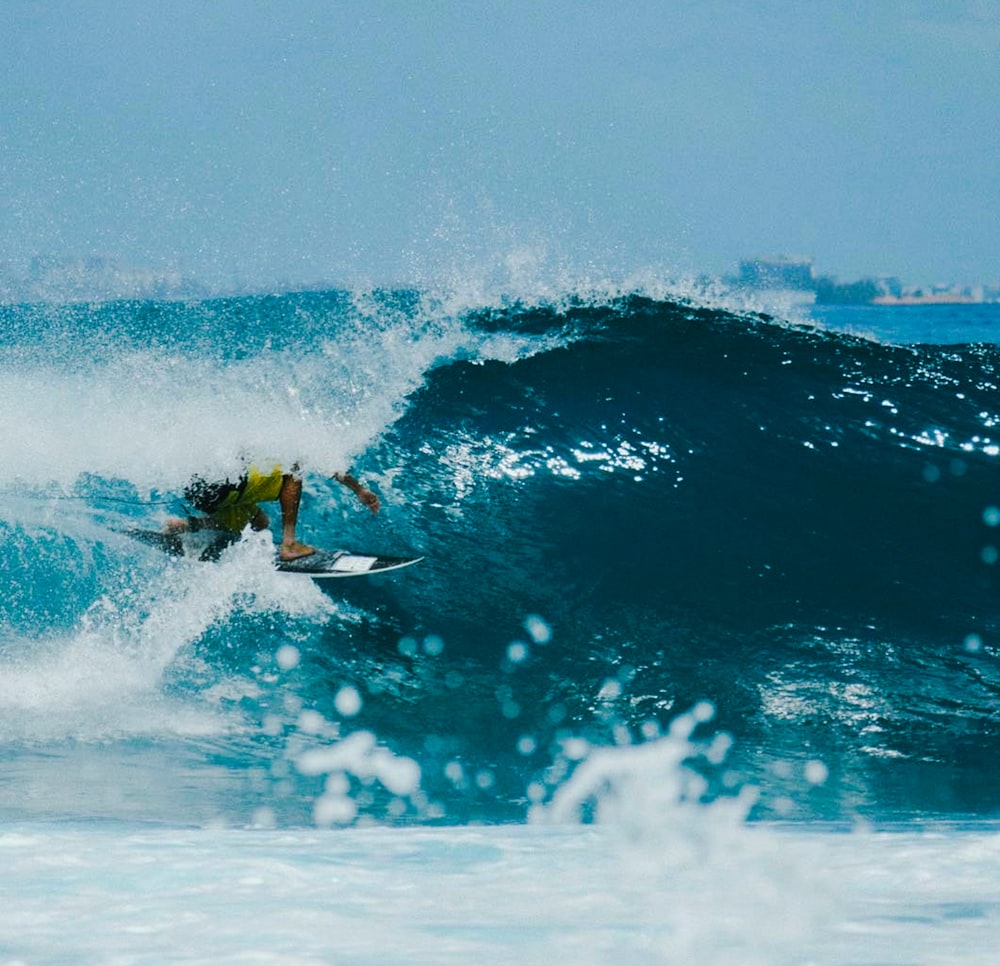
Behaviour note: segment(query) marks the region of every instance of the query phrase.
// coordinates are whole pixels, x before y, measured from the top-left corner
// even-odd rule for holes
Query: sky
[[[23,266],[31,256],[114,256],[132,264],[179,269],[213,286],[421,283],[497,266],[515,283],[519,272],[559,271],[572,278],[732,273],[741,258],[783,253],[811,257],[818,271],[845,279],[893,274],[908,282],[1000,282],[1000,4],[992,0],[512,0],[1,0],[0,5],[0,262]]]

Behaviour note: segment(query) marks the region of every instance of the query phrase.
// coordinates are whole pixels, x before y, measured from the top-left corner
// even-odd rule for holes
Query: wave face
[[[998,348],[994,345],[893,345],[808,325],[637,296],[460,309],[418,293],[325,293],[192,304],[122,303],[111,306],[5,310],[3,423],[9,456],[0,474],[7,577],[0,605],[7,629],[0,645],[0,740],[11,766],[61,814],[71,796],[55,794],[51,768],[78,791],[100,757],[119,793],[85,807],[203,820],[267,813],[278,823],[342,818],[320,752],[354,748],[343,782],[348,820],[516,820],[564,779],[582,745],[646,741],[699,700],[711,702],[734,747],[711,787],[758,786],[760,817],[825,817],[983,814],[995,809],[1000,781],[986,765],[1000,749],[995,718],[1000,530]],[[426,555],[423,564],[393,576],[321,587],[272,573],[263,544],[249,540],[215,566],[167,560],[117,533],[173,512],[188,476],[231,473],[244,455],[302,463],[307,481],[301,533],[318,544]],[[381,492],[385,510],[374,520],[325,477],[348,464]],[[137,766],[165,776],[137,803],[121,777]],[[393,793],[416,763],[421,792]],[[0,803],[9,812],[29,807],[8,793]]]

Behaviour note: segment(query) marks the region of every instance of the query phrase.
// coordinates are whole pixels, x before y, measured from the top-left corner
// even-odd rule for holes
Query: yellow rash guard
[[[259,511],[258,503],[275,501],[279,499],[284,475],[281,467],[276,465],[268,475],[263,474],[252,466],[233,490],[214,508],[208,514],[215,523],[224,528],[236,532],[241,532],[256,516]]]

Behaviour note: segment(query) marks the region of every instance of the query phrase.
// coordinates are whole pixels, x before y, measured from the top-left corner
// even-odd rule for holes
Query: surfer
[[[267,475],[252,467],[236,482],[211,483],[199,477],[194,478],[184,491],[185,499],[196,509],[206,514],[206,518],[170,518],[164,528],[169,532],[203,529],[209,527],[240,533],[248,525],[254,530],[264,530],[270,526],[269,516],[260,508],[259,503],[278,501],[281,510],[282,537],[279,555],[282,560],[294,560],[314,554],[316,549],[297,540],[296,529],[302,486],[301,478],[277,466]],[[334,473],[333,478],[354,493],[360,501],[375,514],[381,506],[378,496],[348,473]]]

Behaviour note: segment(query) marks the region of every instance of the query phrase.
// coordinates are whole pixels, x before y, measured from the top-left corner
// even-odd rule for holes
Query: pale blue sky
[[[555,2],[240,0],[2,0],[0,18],[0,260],[22,261],[34,254],[108,254],[155,266],[176,265],[215,284],[325,281],[350,284],[427,280],[475,266],[542,264],[597,278],[651,268],[667,272],[729,272],[743,256],[784,252],[813,256],[819,269],[850,278],[869,273],[898,274],[908,281],[1000,281],[1000,4],[990,0],[702,0]]]

